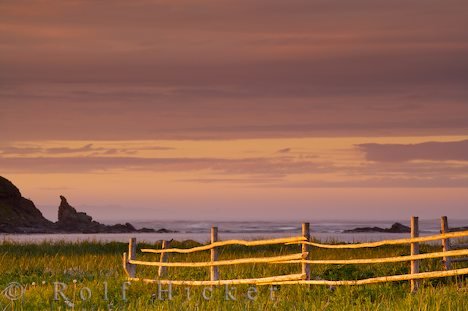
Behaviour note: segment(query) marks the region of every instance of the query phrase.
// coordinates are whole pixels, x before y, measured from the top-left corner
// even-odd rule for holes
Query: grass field
[[[204,288],[191,286],[189,294],[185,286],[172,286],[172,301],[163,293],[164,300],[158,300],[158,286],[132,282],[126,292],[126,301],[122,301],[122,284],[126,281],[122,267],[122,253],[128,248],[126,243],[102,243],[94,242],[42,244],[18,244],[3,242],[0,246],[0,288],[3,292],[0,298],[0,310],[72,310],[60,296],[60,301],[54,301],[54,282],[62,282],[68,286],[62,291],[68,299],[74,303],[74,310],[468,310],[468,282],[464,277],[435,279],[422,281],[421,289],[416,294],[410,294],[408,281],[353,287],[337,287],[298,285],[284,285],[276,287],[259,286],[256,293],[250,286],[232,286],[227,292],[225,287]],[[393,263],[389,264],[355,265],[312,265],[312,277],[332,280],[345,279],[349,280],[408,273],[410,263]],[[248,264],[220,267],[220,279],[270,276],[300,272],[299,264]],[[373,249],[339,250],[312,248],[312,258],[317,259],[339,259],[385,257],[409,254],[409,245],[380,247]],[[299,245],[285,246],[242,247],[238,245],[220,248],[219,260],[253,256],[257,257],[296,253],[300,251]],[[168,268],[168,274],[171,279],[209,280],[209,268],[200,268]],[[209,261],[209,251],[198,253],[169,255],[169,261]],[[5,291],[11,282],[19,282],[25,289],[24,295],[13,303],[6,297],[9,293]],[[440,258],[421,261],[421,271],[442,270]],[[157,274],[157,267],[138,268],[137,275],[154,278]],[[174,242],[172,246],[186,248],[199,245],[194,241]],[[439,251],[440,247],[421,245],[421,252]],[[138,254],[138,258],[157,260],[157,254]],[[226,300],[226,292],[231,293],[236,300]],[[92,297],[83,301],[80,297],[80,290],[86,299],[90,292]],[[139,245],[138,250],[142,247],[156,247],[160,245]],[[455,267],[467,267],[468,264],[458,263]],[[211,299],[207,300],[203,297],[203,291]],[[103,299],[107,285],[107,300]],[[254,300],[247,298],[249,293]],[[167,290],[168,286],[161,288]]]

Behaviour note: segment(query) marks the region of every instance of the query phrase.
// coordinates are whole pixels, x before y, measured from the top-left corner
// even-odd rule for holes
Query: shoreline
[[[98,242],[106,243],[115,242],[127,243],[130,238],[136,237],[139,242],[154,243],[163,240],[169,240],[173,239],[180,242],[189,240],[201,243],[209,242],[210,237],[208,233],[111,233],[89,234],[76,234],[70,233],[68,234],[0,234],[0,243],[5,242],[10,242],[24,244],[57,243]],[[410,234],[400,233],[312,233],[311,237],[321,242],[342,243],[355,243],[404,238],[408,238]],[[220,240],[240,239],[247,240],[258,240],[268,238],[274,238],[298,236],[301,233],[286,233],[282,232],[266,234],[264,233],[259,234],[239,233],[224,233],[220,232]],[[433,233],[422,233],[421,236],[434,234]]]

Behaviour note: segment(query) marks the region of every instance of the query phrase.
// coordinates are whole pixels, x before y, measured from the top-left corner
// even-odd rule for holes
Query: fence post
[[[131,260],[135,260],[136,258],[136,246],[137,248],[136,238],[132,237],[134,238],[130,238],[128,248],[128,259]],[[134,278],[136,275],[136,266],[135,264],[127,263],[127,270],[129,274],[130,277]]]
[[[441,219],[441,234],[444,234],[449,232],[448,221],[447,216],[442,216]],[[450,243],[450,239],[442,239],[442,244],[443,252],[449,251],[451,248]],[[450,270],[451,268],[451,258],[449,257],[443,257],[443,261],[445,269],[446,270]]]
[[[211,281],[215,281],[219,279],[219,275],[218,266],[211,266],[210,269],[210,279]],[[218,228],[216,227],[212,227],[211,230],[211,243],[214,243],[218,241]],[[217,248],[212,248],[211,251],[211,262],[217,261],[218,259],[218,253]]]
[[[418,217],[412,216],[411,219],[411,238],[414,238],[419,237],[419,224]],[[415,274],[419,273],[419,260],[412,260],[411,263],[411,274]],[[415,255],[419,254],[419,242],[412,242],[411,245],[411,255]],[[419,286],[419,280],[412,280],[410,281],[411,287],[411,292],[416,292]]]
[[[310,224],[307,222],[302,224],[302,236],[305,237],[307,242],[311,241],[310,240]],[[306,280],[310,280],[310,272],[311,272],[309,263],[303,263],[302,266],[302,274],[306,274]],[[310,256],[310,246],[306,244],[302,243],[302,253],[306,253],[307,251],[308,255],[303,259],[308,260],[309,260]]]
[[[167,271],[167,267],[165,266],[159,266],[158,273],[158,277],[160,278],[166,275]],[[160,263],[167,262],[167,260],[168,255],[166,252],[162,252],[160,258]],[[162,240],[162,249],[168,249],[171,242],[171,241]]]

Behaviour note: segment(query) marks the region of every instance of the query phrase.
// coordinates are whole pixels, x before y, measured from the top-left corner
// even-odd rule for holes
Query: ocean
[[[71,242],[82,241],[110,241],[127,242],[129,238],[136,237],[138,241],[153,243],[162,240],[194,240],[202,243],[209,241],[211,226],[218,226],[219,240],[238,239],[251,240],[269,238],[297,236],[301,234],[301,222],[283,221],[185,221],[181,220],[165,221],[154,221],[146,220],[130,222],[137,228],[147,227],[157,229],[164,228],[178,232],[172,233],[91,234],[6,234],[0,235],[1,240],[23,243],[29,242],[38,243],[46,241],[50,242],[67,241]],[[409,226],[409,220],[384,221],[330,220],[322,221],[310,221],[311,236],[323,242],[362,242],[409,237],[409,234],[385,233],[343,233],[343,230],[352,229],[358,227],[374,227],[388,228],[396,221]],[[420,219],[420,236],[438,234],[440,229],[440,219]],[[449,227],[456,227],[468,226],[468,220],[449,219]]]

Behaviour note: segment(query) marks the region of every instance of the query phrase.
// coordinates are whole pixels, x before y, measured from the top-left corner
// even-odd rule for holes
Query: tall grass
[[[91,242],[67,243],[17,244],[5,241],[0,246],[0,291],[13,282],[19,282],[26,288],[25,295],[13,304],[2,294],[0,300],[0,310],[71,310],[62,299],[53,301],[53,282],[64,282],[68,288],[62,292],[75,304],[74,310],[306,310],[468,310],[467,282],[463,277],[425,280],[417,294],[410,294],[408,281],[353,287],[338,287],[298,285],[286,285],[274,287],[264,286],[257,287],[257,293],[248,285],[228,287],[237,300],[226,300],[226,287],[213,287],[211,300],[205,300],[203,293],[208,297],[211,292],[203,287],[190,287],[188,296],[186,286],[173,286],[172,301],[163,293],[164,300],[158,300],[158,286],[135,282],[128,286],[127,301],[122,301],[122,284],[126,281],[122,267],[122,253],[127,250],[127,244],[114,242],[110,243]],[[351,280],[388,275],[409,273],[409,262],[388,264],[356,265],[312,265],[312,278],[333,280],[344,279]],[[247,264],[219,267],[221,279],[265,277],[300,272],[300,264]],[[409,254],[409,246],[387,246],[373,249],[341,250],[311,248],[311,256],[315,259],[339,259],[385,257]],[[228,246],[220,249],[219,259],[271,256],[299,252],[299,245],[283,246],[264,246],[256,247]],[[170,268],[167,273],[170,279],[209,280],[209,268]],[[169,261],[209,261],[209,251],[189,254],[169,254]],[[440,258],[421,261],[421,271],[442,270]],[[138,267],[137,276],[156,278],[157,267]],[[173,243],[174,247],[188,248],[199,244],[191,241]],[[85,294],[84,286],[91,290],[93,296],[84,302],[80,298],[80,290]],[[421,245],[421,253],[438,251],[441,247]],[[159,254],[139,254],[138,259],[158,260]],[[108,289],[108,301],[103,299],[105,283]],[[468,267],[466,263],[456,263],[455,268]],[[159,248],[160,244],[146,245],[137,246]],[[256,298],[251,301],[247,296],[249,292]],[[166,291],[169,286],[161,286]]]

